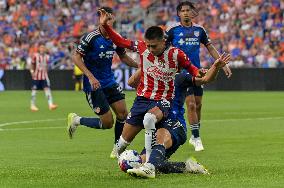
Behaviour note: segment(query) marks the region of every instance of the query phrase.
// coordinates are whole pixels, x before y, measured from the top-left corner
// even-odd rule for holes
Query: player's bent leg
[[[111,110],[108,111],[104,114],[103,115],[99,115],[102,125],[102,129],[109,129],[113,127],[114,121],[113,116]]]
[[[35,104],[36,98],[36,91],[37,93],[36,89],[32,89],[31,96],[31,101],[30,110],[33,112],[35,112],[39,110]]]
[[[49,87],[45,87],[44,90],[46,97],[48,101],[49,110],[53,110],[57,109],[58,105],[54,104],[53,101],[51,91]]]
[[[128,113],[125,101],[124,99],[117,101],[113,103],[110,105],[116,115],[116,120],[114,130],[115,135],[114,142],[114,146],[110,155],[110,158],[116,158],[118,154],[116,152],[115,145],[118,141],[122,133],[125,121],[127,117]]]
[[[142,127],[140,126],[136,126],[126,123],[125,123],[122,134],[119,139],[117,143],[115,144],[116,148],[116,152],[118,156],[121,154],[132,141],[135,137],[142,129]]]
[[[149,160],[150,154],[152,150],[152,146],[155,144],[156,140],[156,129],[155,125],[157,121],[157,119],[155,115],[151,113],[146,113],[143,120],[143,124],[145,129],[145,140],[146,158],[146,163]]]

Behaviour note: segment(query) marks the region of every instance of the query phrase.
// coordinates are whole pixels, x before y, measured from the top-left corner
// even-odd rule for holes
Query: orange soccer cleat
[[[57,109],[58,105],[54,104],[50,104],[52,105],[49,105],[49,110],[53,110]]]
[[[31,105],[30,109],[32,112],[36,112],[40,110],[34,105]]]

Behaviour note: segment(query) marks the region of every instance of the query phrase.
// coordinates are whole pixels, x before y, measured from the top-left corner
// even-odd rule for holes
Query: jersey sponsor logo
[[[148,67],[146,71],[151,77],[156,78],[159,80],[163,81],[164,82],[171,81],[173,78],[175,74],[175,69],[171,70],[160,68],[159,68],[155,66],[152,66]]]
[[[103,59],[101,58],[106,58],[111,59],[113,57],[114,51],[108,51],[104,52],[101,52],[99,55],[100,58]]]
[[[198,42],[198,38],[184,38],[186,39],[180,38],[180,40],[178,42],[181,46],[185,44],[186,45],[200,45],[199,40]]]

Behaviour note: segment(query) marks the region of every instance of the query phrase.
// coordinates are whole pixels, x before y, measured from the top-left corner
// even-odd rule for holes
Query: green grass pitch
[[[75,112],[83,116],[93,116],[92,110],[87,105],[83,92],[65,91],[53,91],[53,97],[59,108],[55,111],[48,111],[47,102],[42,91],[37,94],[37,103],[40,111],[35,113],[29,112],[30,91],[10,91],[0,93],[0,187],[112,187],[135,187],[139,188],[148,187],[162,188],[169,187],[284,187],[284,92],[205,92],[203,104],[201,133],[205,151],[198,153],[187,143],[182,146],[178,152],[173,155],[172,160],[184,161],[190,156],[194,156],[209,169],[212,175],[173,174],[159,175],[153,180],[132,178],[118,169],[117,161],[109,158],[113,143],[113,130],[96,130],[83,127],[79,127],[73,140],[69,140],[66,131],[66,120],[68,112]],[[138,150],[142,148],[144,135],[140,133],[129,148]],[[126,92],[128,108],[131,107],[135,94],[134,92]]]

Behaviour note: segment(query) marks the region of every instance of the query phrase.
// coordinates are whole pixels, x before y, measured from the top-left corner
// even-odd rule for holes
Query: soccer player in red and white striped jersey
[[[45,46],[41,43],[39,47],[39,52],[34,54],[32,61],[31,69],[30,70],[32,78],[32,86],[31,101],[31,105],[30,107],[31,111],[36,111],[40,110],[36,107],[35,103],[36,99],[36,91],[39,89],[44,89],[45,94],[48,100],[49,110],[53,110],[57,108],[57,105],[53,103],[50,87],[50,84],[48,76],[48,68],[49,56],[46,52]]]
[[[124,129],[121,137],[117,144],[117,149],[118,153],[123,150],[122,147],[125,147],[134,139],[126,133],[140,131],[144,126],[145,130],[146,161],[148,161],[152,146],[155,144],[156,134],[156,126],[155,124],[166,118],[171,106],[170,104],[174,96],[174,81],[176,73],[182,68],[187,69],[190,74],[196,77],[200,75],[199,69],[193,66],[183,51],[171,46],[166,46],[163,30],[157,26],[153,26],[147,29],[145,33],[145,41],[133,41],[123,38],[110,27],[107,25],[107,21],[112,16],[105,11],[101,10],[100,22],[110,38],[116,46],[127,48],[140,54],[141,77],[137,92],[137,96],[124,126]]]

